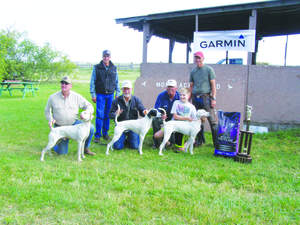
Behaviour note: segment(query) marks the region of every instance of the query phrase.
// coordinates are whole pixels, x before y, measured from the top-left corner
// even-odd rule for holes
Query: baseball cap
[[[124,80],[122,84],[122,88],[132,88],[132,85],[130,80]]]
[[[175,81],[177,80],[171,79],[166,82],[166,86],[178,87],[177,86],[177,82]]]
[[[199,51],[197,52],[195,52],[194,55],[196,57],[204,58],[204,56],[203,52]]]
[[[111,56],[111,52],[108,50],[104,50],[102,55],[105,56],[106,55]]]
[[[65,82],[69,84],[71,84],[72,83],[70,78],[68,76],[64,76],[61,80],[60,82]]]

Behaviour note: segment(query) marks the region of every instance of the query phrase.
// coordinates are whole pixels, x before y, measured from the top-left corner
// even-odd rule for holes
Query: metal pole
[[[228,51],[226,51],[226,63],[227,65],[229,60],[228,59]]]
[[[284,62],[284,66],[286,66],[287,50],[288,42],[288,35],[286,35],[286,39],[285,50]]]
[[[198,15],[195,15],[195,31],[198,32]]]

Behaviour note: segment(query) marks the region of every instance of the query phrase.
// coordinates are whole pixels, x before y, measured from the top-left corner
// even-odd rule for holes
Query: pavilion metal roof
[[[163,38],[173,38],[175,41],[183,43],[192,42],[195,29],[195,16],[198,15],[198,31],[236,30],[249,29],[249,17],[253,9],[257,9],[257,17],[256,34],[258,39],[268,36],[295,34],[300,33],[300,0],[283,0],[281,1],[271,1],[252,3],[231,5],[178,11],[145,15],[146,16],[140,16],[116,19],[116,23],[124,25],[139,31],[143,31],[143,24],[146,22],[150,23],[151,30],[151,34]]]

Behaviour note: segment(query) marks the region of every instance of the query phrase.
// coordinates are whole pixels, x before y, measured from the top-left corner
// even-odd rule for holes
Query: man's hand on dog
[[[143,112],[144,115],[146,116],[148,114],[148,110],[146,108]]]
[[[56,121],[54,120],[50,121],[49,120],[48,125],[50,129],[52,128]]]
[[[123,110],[124,109],[120,109],[119,111],[119,109],[116,111],[116,115],[120,116],[118,115],[122,114]]]

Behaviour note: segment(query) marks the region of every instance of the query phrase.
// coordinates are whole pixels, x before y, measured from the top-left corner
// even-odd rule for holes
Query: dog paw
[[[163,153],[159,153],[160,156],[163,156]]]

